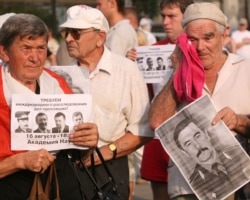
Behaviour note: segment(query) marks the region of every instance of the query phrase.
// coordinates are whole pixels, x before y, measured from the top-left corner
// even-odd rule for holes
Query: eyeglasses
[[[85,31],[82,30],[84,29],[65,28],[60,31],[61,35],[64,39],[66,39],[69,33],[70,33],[72,37],[76,40],[78,40],[82,34],[89,33],[87,32],[92,32],[101,31],[98,29],[93,29]]]

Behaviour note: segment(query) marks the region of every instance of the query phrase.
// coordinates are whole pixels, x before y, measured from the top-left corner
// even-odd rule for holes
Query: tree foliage
[[[140,16],[144,16],[146,15],[150,17],[151,18],[155,17],[159,12],[159,0],[132,0],[133,5],[137,8]]]

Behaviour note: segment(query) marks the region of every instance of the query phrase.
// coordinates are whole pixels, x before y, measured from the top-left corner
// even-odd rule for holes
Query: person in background
[[[128,20],[124,18],[125,1],[123,0],[98,0],[96,1],[97,5],[96,8],[100,10],[104,15],[107,18],[109,25],[110,28],[107,34],[105,45],[111,51],[120,55],[126,56],[126,54],[130,49],[134,48],[139,45],[138,44],[136,33],[134,29]]]
[[[2,26],[0,30],[0,57],[3,61],[6,64],[0,68],[0,80],[1,84],[0,91],[1,103],[0,110],[1,113],[0,118],[0,139],[1,143],[0,150],[0,199],[27,199],[30,193],[35,174],[40,173],[43,185],[48,174],[48,169],[53,162],[56,166],[60,190],[60,200],[77,199],[82,199],[82,194],[72,168],[67,155],[69,150],[62,150],[55,155],[42,148],[31,151],[11,151],[11,132],[10,128],[11,120],[11,100],[12,94],[31,94],[36,95],[51,94],[72,94],[72,92],[64,80],[59,76],[44,67],[47,56],[48,29],[45,23],[39,18],[30,14],[17,14],[8,18]],[[96,147],[98,139],[98,133],[97,126],[93,123],[85,123],[74,127],[74,132],[69,135],[69,139],[73,144],[88,148],[92,148]],[[55,189],[52,183],[51,190],[53,199],[55,196]],[[82,153],[89,153],[88,149]]]
[[[158,138],[155,137],[154,139],[144,146],[144,150],[142,159],[141,170],[141,175],[143,179],[150,181],[154,200],[169,200],[168,191],[168,181],[172,181],[168,179],[168,170],[169,156],[163,148]],[[154,45],[174,45],[177,41],[177,37],[183,33],[183,28],[181,22],[182,22],[183,14],[188,5],[192,4],[194,2],[191,0],[162,0],[160,3],[160,7],[162,19],[162,24],[165,32],[167,36],[165,39],[159,41]],[[166,76],[166,80],[161,83],[152,84],[148,84],[149,92],[151,100],[154,98],[163,87],[165,83],[168,78]]]
[[[237,51],[237,48],[235,40],[231,37],[231,30],[230,25],[231,24],[227,23],[225,37],[224,42],[223,46],[224,44],[224,47],[222,47],[230,53],[234,53],[234,55]]]
[[[182,23],[187,37],[196,51],[201,63],[204,68],[204,72],[195,78],[202,76],[205,78],[201,88],[197,88],[201,93],[201,95],[206,94],[212,99],[218,111],[211,124],[216,125],[221,119],[224,123],[230,129],[237,139],[242,138],[248,139],[248,133],[250,126],[250,121],[249,116],[250,112],[250,108],[248,104],[250,100],[249,86],[250,60],[234,54],[229,54],[223,50],[223,41],[225,37],[225,31],[227,23],[227,18],[217,6],[211,3],[196,3],[189,5],[184,13]],[[178,69],[183,55],[177,47],[171,57],[174,68],[174,72],[170,79],[152,103],[149,114],[151,128],[154,129],[175,114],[179,109],[184,107],[188,103],[187,99],[180,100],[180,97],[175,90],[176,86],[173,81],[176,73],[180,72]],[[171,199],[197,199],[174,163],[172,162],[168,169],[169,175],[169,195]],[[228,199],[250,199],[249,193],[244,193],[244,187],[235,193],[237,195],[232,194]],[[199,86],[194,83],[193,87]]]
[[[149,45],[148,39],[146,33],[146,32],[139,28],[138,19],[138,13],[137,15],[138,11],[137,12],[136,8],[132,7],[126,7],[124,13],[124,17],[129,20],[130,23],[133,27],[136,32],[137,36],[138,46],[144,46]]]
[[[151,45],[157,42],[157,40],[155,36],[151,31],[152,25],[152,21],[151,19],[147,17],[143,17],[140,21],[139,24],[139,28],[144,31],[147,36],[147,38],[149,45]]]
[[[67,47],[65,41],[61,41],[61,42],[58,49],[56,56],[56,61],[58,66],[66,66],[71,64],[74,60],[74,58],[70,57],[68,53]]]
[[[57,40],[54,38],[53,34],[52,29],[49,29],[49,36],[48,45],[48,49],[51,53],[50,57],[49,55],[46,63],[46,66],[56,66],[57,64],[56,60],[57,52],[59,48],[59,44]]]
[[[239,55],[246,57],[246,58],[250,58],[250,31],[246,28],[248,28],[248,20],[245,18],[240,18],[239,22],[239,26],[238,30],[233,31],[232,33],[232,37],[236,43],[237,53]]]
[[[71,6],[67,11],[67,19],[64,23],[60,25],[62,35],[66,42],[70,56],[74,57],[77,61],[73,64],[82,68],[87,68],[90,76],[86,78],[90,81],[91,93],[93,97],[93,121],[97,124],[99,132],[99,138],[98,145],[103,156],[117,184],[119,193],[122,199],[128,199],[129,195],[129,172],[127,156],[143,145],[151,139],[153,135],[148,126],[147,115],[149,104],[148,94],[145,82],[135,63],[123,56],[114,53],[106,48],[104,44],[109,30],[109,25],[107,20],[100,10],[84,5]],[[105,173],[99,172],[104,169],[97,155],[94,156],[95,166],[98,175],[97,180],[104,178]],[[85,187],[91,187],[86,189],[87,197],[93,196],[91,185]],[[90,159],[85,161],[85,165],[90,166]]]
[[[140,19],[139,26],[143,29],[149,32],[151,32],[153,23],[153,20],[148,16],[144,16],[146,17],[143,17]]]
[[[142,147],[138,149],[133,153],[134,154],[129,155],[128,159],[129,161],[130,181],[130,193],[129,200],[132,200],[135,186],[135,183],[138,184],[148,183],[146,181],[140,178],[140,171],[142,155],[143,151],[143,147]],[[133,7],[127,7],[125,8],[124,17],[129,20],[130,24],[132,25],[136,32],[137,36],[138,46],[144,46],[148,45],[148,41],[146,33],[140,27],[139,29],[138,16],[138,11]],[[142,69],[141,70],[139,65],[138,67],[141,71]]]
[[[0,28],[1,28],[3,23],[10,17],[16,14],[14,13],[6,13],[2,15],[0,15]],[[0,66],[4,65],[4,63],[0,58]]]

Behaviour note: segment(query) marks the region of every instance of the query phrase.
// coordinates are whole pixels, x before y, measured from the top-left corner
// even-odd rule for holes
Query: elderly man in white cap
[[[79,66],[79,69],[87,69],[89,73],[89,77],[81,77],[90,81],[90,92],[93,97],[93,121],[97,124],[99,132],[99,140],[98,145],[104,158],[114,177],[118,187],[118,192],[123,199],[128,199],[129,189],[129,180],[127,155],[131,153],[151,139],[153,135],[149,128],[147,117],[149,102],[146,85],[142,76],[135,63],[124,57],[113,53],[107,49],[104,45],[109,27],[108,23],[102,12],[97,9],[89,7],[85,5],[77,5],[67,9],[67,18],[66,22],[60,25],[61,29],[61,33],[66,42],[70,57],[76,58],[75,66]],[[95,155],[96,173],[98,181],[105,179],[102,166],[98,156]],[[94,195],[87,181],[84,191],[89,199]],[[85,165],[90,166],[90,159],[86,158]]]
[[[212,121],[212,125],[217,124],[221,119],[229,129],[230,129],[237,139],[241,138],[243,141],[247,141],[248,132],[250,125],[250,121],[249,117],[250,111],[250,92],[249,88],[250,82],[249,76],[250,72],[250,60],[244,58],[236,55],[225,52],[222,49],[223,42],[225,35],[225,30],[227,21],[226,17],[218,7],[211,3],[197,3],[189,5],[184,14],[183,21],[183,25],[188,39],[195,49],[202,65],[204,69],[204,74],[199,74],[205,77],[204,82],[199,89],[202,95],[208,94],[219,111]],[[167,119],[174,115],[179,109],[188,103],[178,99],[175,85],[173,81],[176,78],[175,75],[179,70],[179,62],[182,58],[181,50],[176,49],[176,53],[172,55],[172,60],[174,64],[174,68],[175,72],[163,89],[155,99],[150,110],[150,126],[154,129],[156,128]],[[171,199],[197,199],[197,198],[174,164],[169,167],[169,194]],[[243,193],[244,188],[236,192],[235,199],[249,199],[249,194]],[[215,191],[210,191],[208,195],[208,199],[216,199],[218,196]],[[215,189],[219,186],[214,185]],[[194,79],[199,77],[193,77]]]

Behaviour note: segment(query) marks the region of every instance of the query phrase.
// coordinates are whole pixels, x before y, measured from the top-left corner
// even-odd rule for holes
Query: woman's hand
[[[56,157],[44,149],[39,149],[41,150],[33,151],[28,151],[24,153],[17,154],[16,158],[19,163],[21,163],[23,169],[26,169],[34,172],[38,172],[43,173],[51,164],[56,158]]]

